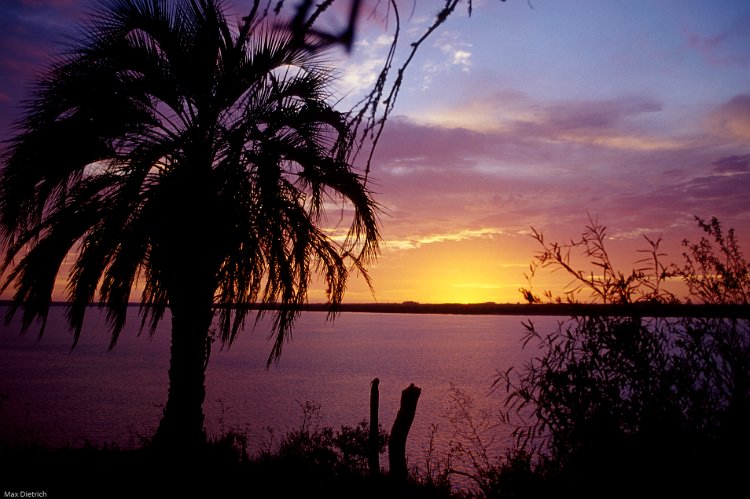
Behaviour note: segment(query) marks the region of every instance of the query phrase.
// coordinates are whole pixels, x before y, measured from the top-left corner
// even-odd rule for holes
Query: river
[[[325,426],[354,425],[369,416],[369,384],[374,377],[380,378],[380,422],[389,430],[397,412],[401,390],[414,382],[422,391],[408,446],[409,461],[419,465],[435,429],[437,451],[448,451],[455,427],[451,424],[450,409],[455,388],[472,399],[474,416],[491,424],[502,407],[503,394],[491,389],[497,371],[520,365],[533,353],[521,348],[523,316],[422,315],[346,312],[330,323],[323,312],[306,312],[300,317],[278,363],[265,368],[272,343],[267,339],[271,317],[242,332],[230,349],[215,344],[206,375],[206,428],[210,436],[230,430],[248,433],[252,452],[267,447],[285,432],[299,427],[303,417],[302,405],[309,401],[320,407],[313,422]],[[149,436],[157,426],[167,394],[169,350],[169,323],[163,321],[153,337],[138,334],[137,307],[131,307],[129,320],[114,350],[108,351],[110,337],[105,326],[104,313],[91,307],[78,345],[71,351],[72,337],[64,322],[64,307],[52,307],[44,336],[39,341],[36,328],[20,336],[17,320],[0,329],[0,439],[7,443],[30,441],[50,446],[115,445],[127,448],[140,444],[140,436]],[[494,439],[493,448],[500,452],[508,443],[508,428],[493,426],[483,438]],[[535,324],[552,326],[560,318],[536,317]]]

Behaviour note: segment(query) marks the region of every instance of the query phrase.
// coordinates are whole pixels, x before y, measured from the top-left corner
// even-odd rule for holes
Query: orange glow
[[[525,236],[501,236],[494,235],[466,239],[458,241],[450,240],[427,243],[411,249],[389,248],[387,241],[380,259],[368,270],[374,289],[374,296],[369,290],[363,277],[353,273],[350,277],[344,300],[350,303],[378,302],[383,303],[397,303],[405,301],[417,301],[423,303],[480,303],[484,302],[515,303],[523,300],[518,288],[526,285],[524,274],[534,250],[533,241]],[[67,280],[73,259],[70,255],[63,264],[56,283],[53,300],[65,301]],[[326,301],[325,286],[317,281],[310,288],[308,298],[309,303],[320,303]],[[136,286],[130,300],[136,302],[140,299],[140,287]],[[12,290],[5,290],[2,299],[12,298]]]
[[[345,303],[400,303],[406,301],[415,301],[421,303],[517,303],[525,301],[518,288],[528,288],[529,284],[524,275],[529,273],[529,265],[539,248],[538,243],[527,235],[509,233],[502,235],[481,230],[462,232],[464,239],[434,236],[420,238],[422,242],[411,242],[412,248],[397,242],[390,244],[386,238],[381,257],[368,270],[374,289],[372,294],[363,277],[353,272],[350,276],[344,299]],[[616,270],[626,273],[645,264],[636,262],[643,259],[646,246],[642,238],[626,236],[607,240],[607,247]],[[543,298],[543,292],[549,290],[556,296],[563,296],[564,290],[572,283],[572,276],[561,271],[552,272],[548,269],[540,269],[531,282],[532,293]],[[680,238],[673,235],[666,238],[660,250],[665,253],[662,264],[682,262]],[[63,263],[53,295],[53,300],[66,300],[67,277],[74,258],[69,255]],[[311,284],[308,295],[308,303],[326,302],[325,285],[318,281]],[[597,270],[590,266],[587,258],[574,253],[572,257],[573,267],[588,272]],[[558,228],[546,240],[566,242],[564,234],[575,235],[576,229]],[[664,286],[682,299],[686,291],[683,282],[674,280]],[[136,285],[130,301],[139,302],[141,288]],[[582,301],[591,301],[591,294],[585,289],[577,298]],[[13,289],[5,289],[0,299],[12,299]],[[698,234],[694,233],[690,237],[697,239]]]
[[[522,236],[495,236],[457,241],[445,241],[427,244],[411,249],[385,250],[379,261],[370,271],[375,290],[375,297],[369,293],[362,278],[352,278],[345,300],[350,303],[375,301],[383,303],[409,301],[417,301],[423,303],[480,303],[484,302],[515,303],[523,300],[518,288],[526,285],[523,275],[528,266],[531,244]]]

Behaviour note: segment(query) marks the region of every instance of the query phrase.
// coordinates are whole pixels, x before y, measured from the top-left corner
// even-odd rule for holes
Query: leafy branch
[[[590,291],[592,301],[610,304],[626,304],[640,302],[672,303],[676,301],[675,295],[663,288],[663,284],[676,275],[676,270],[671,266],[663,264],[661,259],[666,255],[658,249],[663,238],[652,239],[643,235],[650,248],[639,251],[648,255],[634,263],[641,265],[627,274],[616,269],[606,248],[607,231],[605,226],[589,215],[589,221],[579,239],[563,244],[555,242],[547,242],[541,232],[532,227],[532,236],[543,248],[534,257],[529,267],[530,271],[525,277],[529,283],[529,288],[521,288],[520,291],[528,303],[538,303],[543,300],[532,292],[531,281],[539,269],[547,269],[553,272],[562,271],[571,277],[571,281],[563,288],[564,297],[554,297],[551,291],[545,291],[544,296],[550,301],[575,303],[584,290]],[[594,270],[576,270],[571,255],[579,251],[589,262]]]

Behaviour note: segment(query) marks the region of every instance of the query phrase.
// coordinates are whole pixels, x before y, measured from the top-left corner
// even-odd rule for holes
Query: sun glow
[[[421,303],[482,303],[486,302],[511,303],[522,301],[522,296],[518,290],[525,285],[524,272],[528,267],[528,262],[517,256],[531,254],[524,250],[519,252],[512,247],[529,243],[522,238],[496,235],[492,237],[479,237],[456,240],[442,240],[407,249],[391,249],[384,252],[377,264],[372,267],[370,274],[374,287],[374,296],[365,288],[361,279],[351,279],[345,300],[349,302],[390,302],[417,301]]]

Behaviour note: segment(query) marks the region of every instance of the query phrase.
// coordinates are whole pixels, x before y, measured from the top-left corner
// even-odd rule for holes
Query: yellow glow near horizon
[[[406,301],[425,303],[517,303],[525,301],[518,289],[530,287],[524,276],[529,270],[529,264],[538,247],[531,237],[515,234],[491,234],[481,230],[462,232],[464,239],[432,236],[423,238],[413,247],[386,244],[380,259],[368,269],[375,294],[370,292],[365,280],[354,272],[350,275],[344,297],[345,303],[400,303]],[[616,269],[633,269],[633,262],[643,256],[636,251],[643,248],[639,238],[627,238],[612,242],[611,253]],[[543,270],[536,275],[531,284],[534,294],[541,296],[545,290],[551,290],[555,296],[561,296],[572,278],[568,273]],[[53,300],[66,300],[67,274],[73,259],[68,258],[65,262],[58,277]],[[321,303],[326,301],[325,286],[321,281],[315,281],[309,286],[308,303]],[[679,296],[684,294],[684,284],[670,281],[667,286]],[[585,269],[589,261],[585,258],[576,258],[575,268]],[[135,302],[139,301],[141,289],[137,286],[130,299]],[[579,297],[583,302],[591,299],[590,292],[584,291]],[[7,289],[0,298],[12,299],[12,289]],[[671,255],[677,254],[681,247],[665,249]]]
[[[374,289],[374,294],[370,292],[365,279],[353,272],[348,281],[344,301],[350,303],[399,303],[405,301],[416,301],[422,303],[481,303],[485,302],[514,303],[524,301],[518,289],[527,286],[523,275],[527,270],[532,248],[530,239],[522,236],[508,236],[490,235],[481,230],[463,232],[464,239],[457,239],[434,237],[426,238],[416,247],[403,249],[396,245],[386,248],[378,261],[368,270]],[[66,287],[73,256],[66,260],[56,281],[53,300],[63,301],[67,299]],[[325,285],[320,281],[314,281],[309,288],[308,299],[310,303],[326,302]],[[140,299],[141,287],[136,284],[130,300],[137,303]],[[3,300],[12,298],[12,290],[8,288],[2,296]]]
[[[523,275],[528,266],[528,250],[515,247],[527,244],[524,238],[496,236],[472,238],[458,241],[446,240],[422,245],[413,249],[386,251],[378,262],[370,271],[376,295],[370,294],[361,278],[354,278],[350,281],[345,300],[351,303],[376,301],[381,303],[411,301],[423,303],[481,303],[485,302],[512,303],[523,301],[518,289],[526,285]]]

